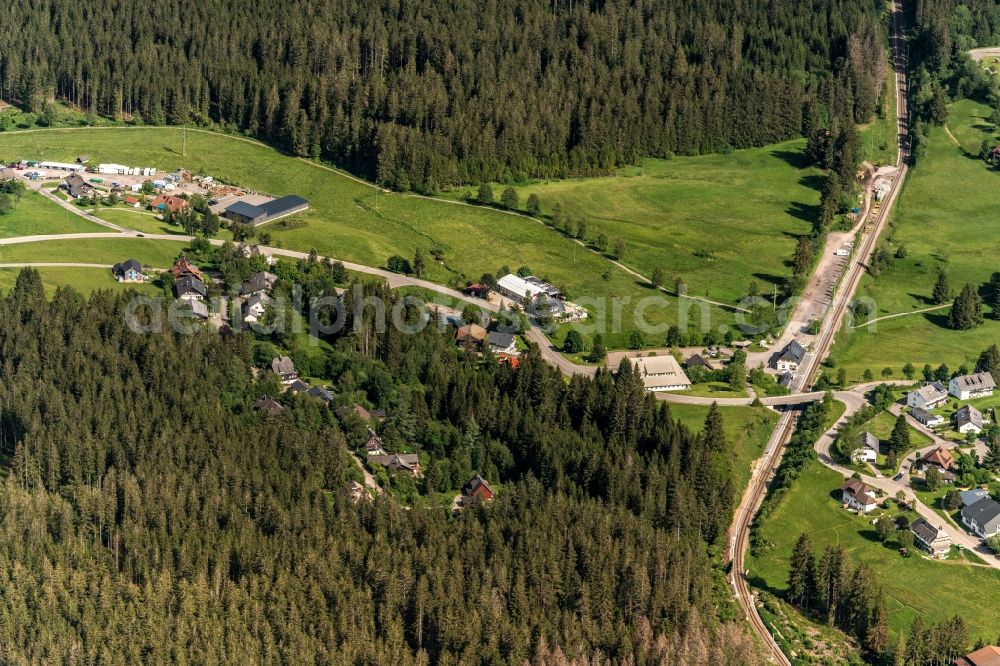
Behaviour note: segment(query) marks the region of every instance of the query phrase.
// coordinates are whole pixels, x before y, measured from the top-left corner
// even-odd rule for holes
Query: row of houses
[[[906,398],[907,406],[930,410],[940,406],[947,402],[949,395],[963,401],[979,398],[992,396],[996,388],[995,380],[989,372],[978,373],[958,376],[951,379],[947,388],[939,382],[928,382],[918,389],[908,392]]]

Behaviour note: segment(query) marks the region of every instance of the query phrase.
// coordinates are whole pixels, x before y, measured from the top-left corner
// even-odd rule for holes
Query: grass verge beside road
[[[106,232],[107,229],[84,219],[66,210],[37,192],[28,190],[9,212],[0,216],[0,238],[46,234]]]

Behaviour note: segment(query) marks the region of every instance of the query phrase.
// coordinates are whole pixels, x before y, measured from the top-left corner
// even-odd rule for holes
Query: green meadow
[[[531,193],[539,197],[542,215],[551,217],[558,204],[564,216],[587,223],[586,239],[592,241],[603,232],[610,240],[610,250],[619,236],[625,242],[624,264],[648,277],[659,267],[671,287],[678,278],[686,283],[690,294],[735,305],[747,292],[750,281],[756,281],[763,294],[792,274],[789,265],[799,236],[810,232],[819,200],[820,172],[803,164],[804,140],[800,139],[761,148],[666,160],[649,158],[637,166],[622,168],[617,176],[532,182],[516,187],[522,209]],[[476,187],[463,187],[446,195],[458,199],[477,193]],[[497,200],[506,185],[493,184]]]
[[[394,253],[411,259],[419,247],[427,258],[427,278],[449,285],[459,285],[505,266],[513,270],[523,266],[565,289],[571,298],[598,301],[593,307],[594,321],[606,321],[605,342],[611,348],[624,347],[636,326],[634,316],[637,303],[654,292],[623,270],[538,223],[524,217],[440,200],[388,193],[338,171],[310,161],[293,158],[257,142],[236,137],[188,129],[185,148],[182,142],[183,130],[176,128],[116,128],[8,132],[0,135],[0,159],[33,159],[70,160],[84,151],[96,162],[111,161],[171,170],[181,167],[272,196],[296,193],[310,200],[310,210],[266,227],[275,245],[306,251],[314,248],[321,254],[379,267]],[[665,307],[653,307],[646,312],[647,321],[662,330],[679,319],[676,299],[670,299]],[[733,316],[715,307],[709,309],[712,326],[731,323]],[[443,250],[444,260],[438,263],[428,256],[431,249]],[[649,346],[662,344],[659,333],[646,339]],[[785,249],[790,257],[794,239],[784,239]],[[776,167],[784,158],[773,157]],[[793,225],[805,230],[806,222]]]
[[[982,287],[1000,267],[1000,172],[977,158],[984,137],[992,143],[1000,142],[1000,135],[988,120],[990,108],[965,99],[951,106],[947,126],[961,145],[957,145],[942,127],[931,128],[927,153],[912,171],[895,207],[894,228],[888,243],[892,251],[904,246],[906,258],[897,259],[877,277],[864,276],[857,295],[873,300],[876,317],[900,313],[914,313],[852,330],[847,324],[838,334],[832,355],[838,365],[847,368],[851,380],[858,380],[867,367],[877,375],[884,367],[892,368],[897,378],[907,361],[920,369],[926,362],[935,367],[945,362],[952,370],[964,363],[972,364],[984,348],[1000,340],[1000,315],[985,307],[986,321],[982,326],[968,331],[954,331],[946,327],[948,308],[921,313],[915,311],[934,306],[930,297],[939,270],[947,272],[952,290],[957,292],[966,283]]]
[[[108,238],[102,239],[62,240],[22,243],[10,245],[0,245],[0,263],[49,262],[67,262],[108,265],[109,266],[132,257],[145,265],[156,268],[170,268],[177,256],[186,248],[186,243],[163,240],[153,240],[138,238]]]
[[[109,230],[79,217],[64,209],[35,191],[28,191],[18,200],[14,200],[14,207],[8,212],[0,216],[0,239],[27,235],[72,233],[105,232]]]
[[[780,595],[786,590],[790,555],[795,542],[803,532],[808,533],[814,550],[819,555],[827,545],[840,544],[847,550],[854,564],[863,563],[872,568],[885,594],[891,630],[897,633],[905,631],[916,617],[922,617],[925,623],[940,621],[957,614],[966,619],[970,632],[970,644],[980,638],[990,642],[996,639],[996,623],[994,601],[1000,593],[1000,571],[956,561],[933,561],[916,554],[904,559],[898,552],[895,541],[879,542],[870,521],[881,509],[866,517],[852,514],[843,509],[834,494],[843,482],[842,476],[813,461],[806,469],[760,527],[761,534],[772,547],[766,554],[756,558],[750,555],[747,560],[751,581],[756,586]],[[908,516],[911,521],[918,516],[912,513]]]
[[[70,286],[86,296],[95,290],[104,289],[124,290],[133,289],[141,292],[154,293],[159,289],[151,284],[127,284],[119,283],[113,276],[110,270],[97,268],[65,267],[39,267],[38,270],[47,294],[51,296],[59,286]],[[14,286],[17,276],[21,269],[9,268],[0,268],[0,293],[6,292]]]

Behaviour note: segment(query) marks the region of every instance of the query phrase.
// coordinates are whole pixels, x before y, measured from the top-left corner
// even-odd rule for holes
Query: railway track
[[[892,53],[897,107],[898,169],[890,191],[877,215],[871,232],[864,236],[859,251],[823,320],[820,333],[807,366],[802,386],[810,386],[819,371],[821,363],[827,355],[876,247],[892,208],[905,180],[910,152],[910,143],[907,104],[907,80],[908,48],[906,44],[902,0],[892,0]],[[767,487],[794,429],[795,419],[791,412],[784,412],[762,456],[755,467],[731,528],[730,560],[731,564],[730,580],[735,596],[743,609],[748,622],[774,663],[791,666],[791,662],[783,652],[759,613],[746,576],[745,556],[749,546],[750,530],[754,518],[767,491]]]

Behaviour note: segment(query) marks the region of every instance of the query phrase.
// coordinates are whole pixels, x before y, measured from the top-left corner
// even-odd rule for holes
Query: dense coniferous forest
[[[885,75],[885,7],[876,0],[731,0],[606,0],[588,3],[571,0],[477,0],[361,3],[309,0],[181,0],[157,3],[5,0],[0,7],[0,95],[40,112],[49,99],[60,98],[95,114],[149,123],[197,123],[247,131],[300,155],[322,157],[396,188],[429,191],[454,183],[601,173],[644,156],[698,153],[762,145],[802,134],[806,117],[821,108],[825,116],[864,122],[874,116]]]
[[[62,288],[47,302],[38,273],[27,269],[0,304],[0,444],[6,476],[0,499],[0,658],[4,663],[198,663],[381,664],[762,663],[734,612],[713,551],[724,542],[735,495],[724,461],[731,453],[718,412],[710,412],[703,434],[692,434],[643,391],[641,380],[628,370],[567,383],[532,351],[517,370],[458,351],[449,336],[431,328],[416,336],[377,332],[367,320],[337,339],[326,366],[313,371],[328,378],[340,401],[360,400],[389,412],[385,427],[431,457],[487,474],[501,489],[493,503],[469,506],[460,516],[426,503],[406,508],[393,497],[352,505],[339,490],[358,473],[347,450],[360,445],[323,402],[285,395],[285,413],[267,417],[250,409],[266,382],[252,378],[254,343],[249,334],[135,334],[124,324],[128,295],[97,292],[88,299]]]

